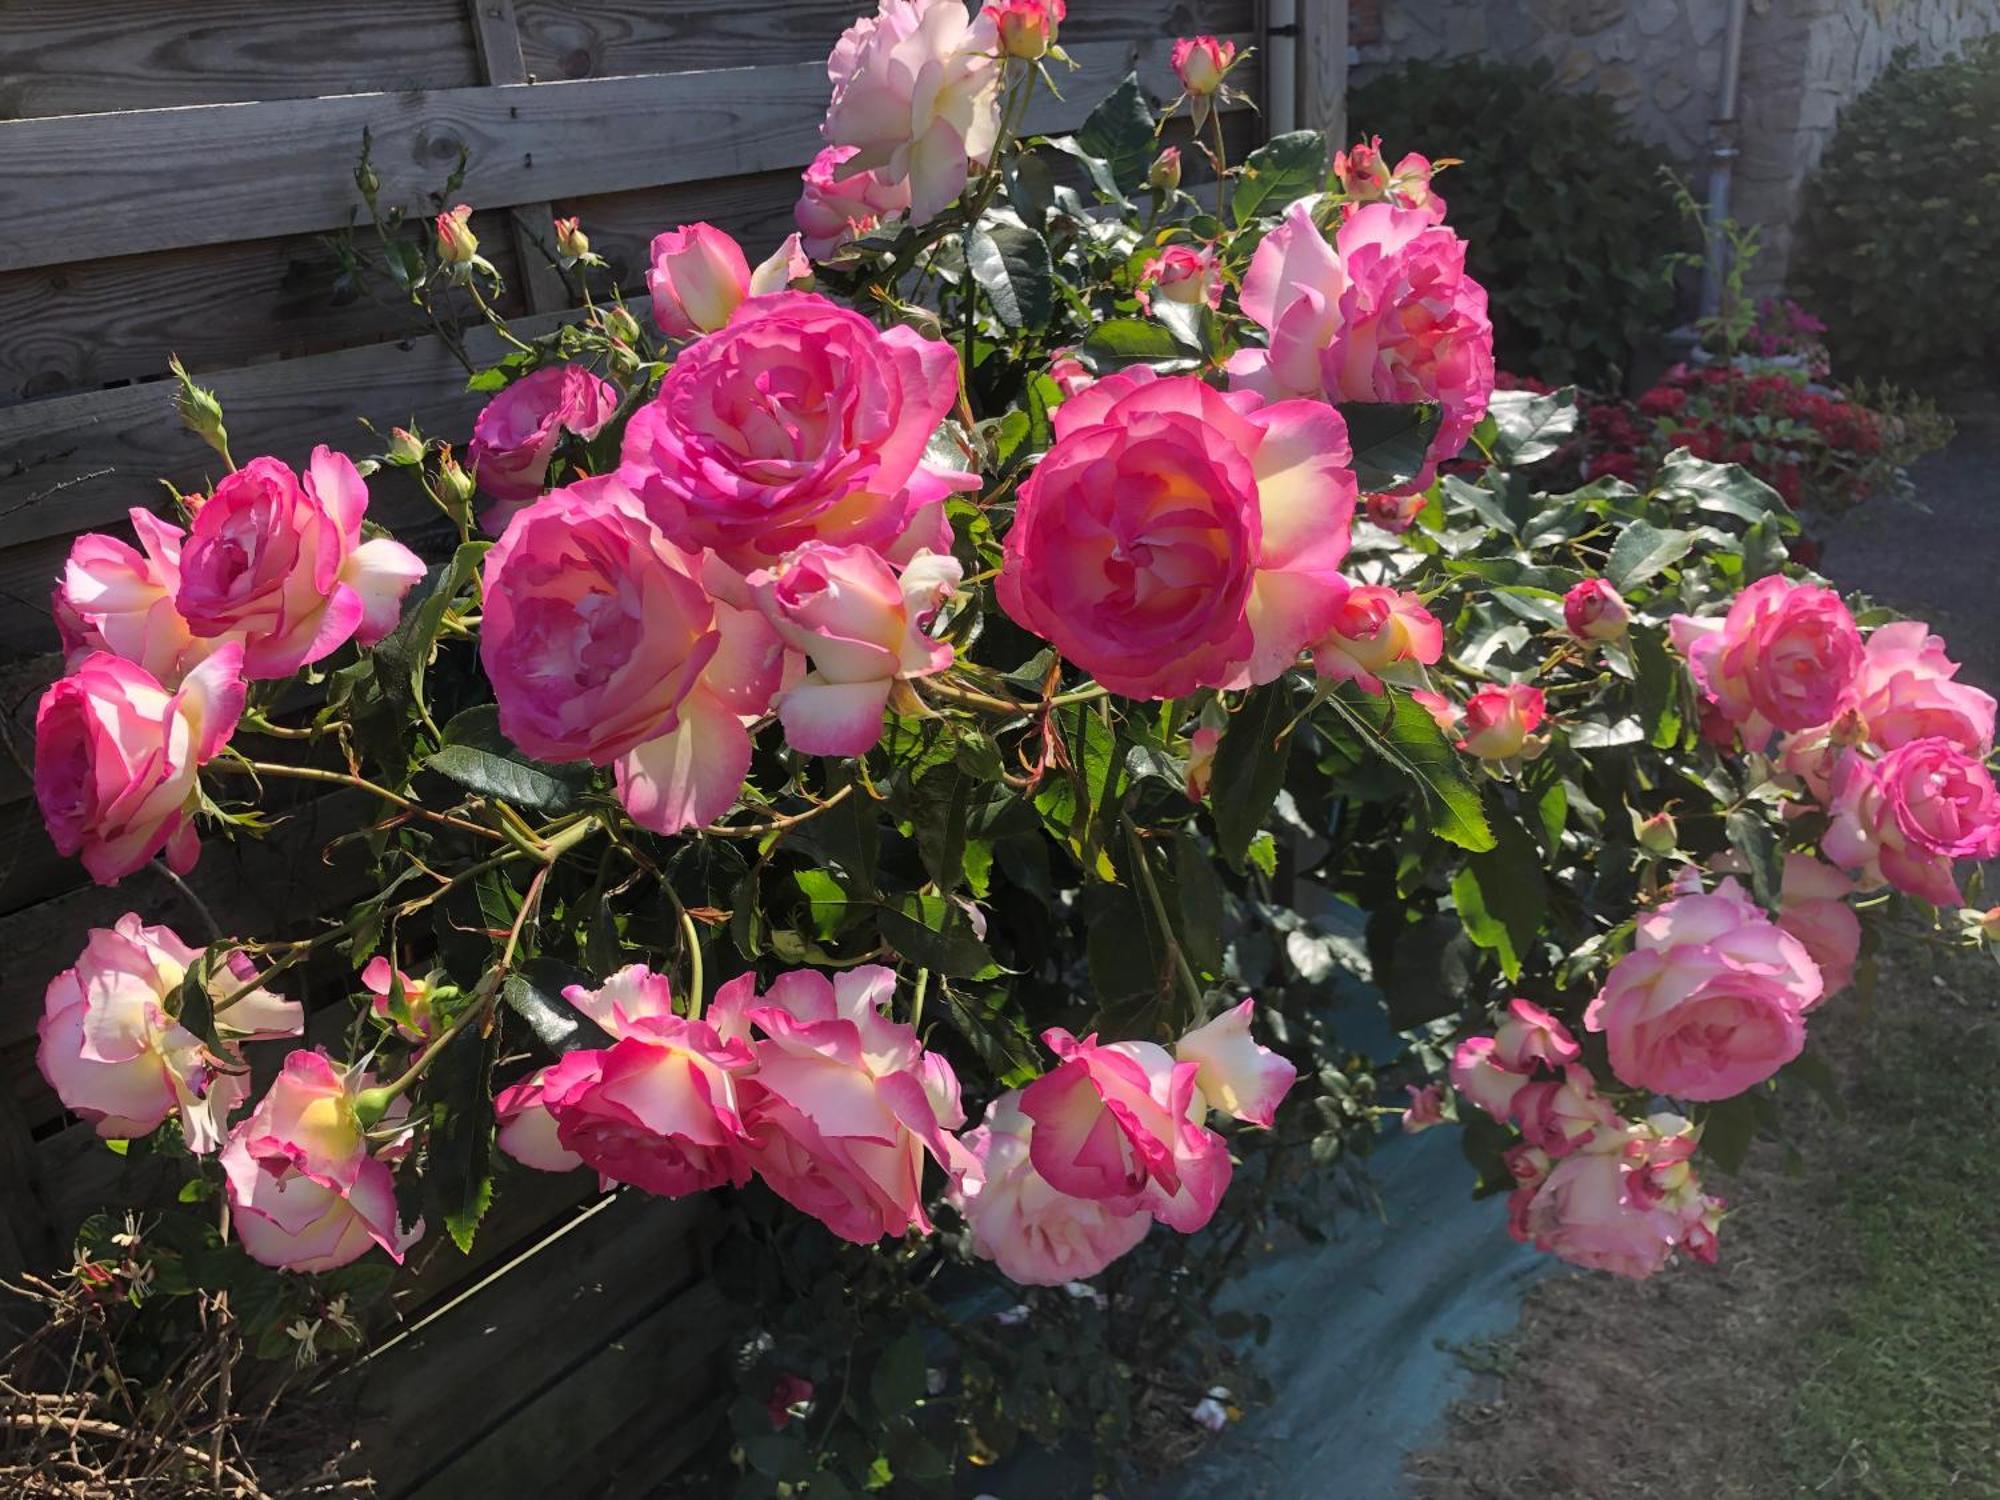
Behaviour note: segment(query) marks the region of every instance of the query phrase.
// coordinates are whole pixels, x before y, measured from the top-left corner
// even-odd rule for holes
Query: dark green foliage
[[[1808,185],[1792,274],[1794,291],[1825,319],[1835,368],[1847,374],[1945,383],[1949,376],[1977,371],[1992,378],[2000,332],[2000,283],[1992,276],[1992,256],[2000,238],[2000,211],[1994,207],[2000,155],[2000,37],[1969,45],[1963,58],[1919,68],[1906,52],[1841,116],[1838,132]]]
[[[1615,383],[1669,319],[1671,296],[1661,261],[1684,237],[1660,174],[1663,159],[1633,136],[1604,96],[1559,93],[1549,65],[1507,66],[1466,59],[1443,65],[1418,63],[1369,81],[1351,94],[1350,113],[1354,135],[1380,135],[1390,163],[1412,150],[1464,162],[1439,176],[1436,185],[1448,204],[1447,221],[1468,244],[1467,269],[1488,290],[1499,367],[1557,382]]]

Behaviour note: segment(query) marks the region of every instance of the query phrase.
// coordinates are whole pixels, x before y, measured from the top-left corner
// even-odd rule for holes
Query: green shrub
[[[1351,95],[1351,116],[1358,135],[1380,134],[1392,161],[1417,142],[1435,156],[1459,158],[1464,164],[1438,179],[1452,226],[1469,242],[1468,267],[1489,291],[1500,367],[1557,382],[1609,383],[1632,366],[1635,352],[1662,329],[1670,312],[1671,292],[1661,272],[1662,255],[1685,239],[1660,173],[1664,159],[1632,135],[1604,96],[1558,92],[1549,65],[1512,66],[1462,60],[1442,65],[1415,63],[1364,84]]]
[[[1808,184],[1792,278],[1802,295],[1825,316],[1837,368],[1877,377],[1937,378],[1992,364],[1995,342],[2000,339],[2000,283],[1992,275],[1991,258],[2000,235],[2000,37],[1972,44],[1960,59],[1918,68],[1904,52],[1841,116],[1838,132]]]

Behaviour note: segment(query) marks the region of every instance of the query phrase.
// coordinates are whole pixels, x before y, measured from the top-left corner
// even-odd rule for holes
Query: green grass
[[[1862,1257],[1862,1276],[1841,1295],[1833,1317],[1814,1334],[1785,1456],[1802,1491],[1828,1496],[1912,1500],[2000,1497],[2000,1024],[1994,1020],[1994,969],[1988,964],[1953,975],[1974,1000],[1965,1005],[1913,983],[1884,998],[1852,1096],[1845,1159],[1837,1165],[1842,1215]]]

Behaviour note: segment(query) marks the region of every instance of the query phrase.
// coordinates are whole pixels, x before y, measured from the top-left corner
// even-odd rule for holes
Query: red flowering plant
[[[1199,140],[1212,181],[1190,189],[1136,76],[1058,139],[1019,130],[1059,46],[1063,7],[888,0],[833,47],[825,150],[803,176],[798,233],[758,262],[712,224],[669,228],[652,245],[649,331],[599,277],[580,224],[557,234],[588,310],[472,375],[488,400],[466,454],[400,429],[378,455],[235,460],[214,398],[183,379],[184,411],[220,461],[212,491],[136,523],[144,545],[81,539],[56,589],[70,668],[38,715],[36,789],[53,837],[100,881],[195,868],[208,841],[260,835],[281,780],[339,796],[361,899],[290,934],[182,936],[135,911],[49,984],[39,1064],[70,1110],[108,1140],[172,1157],[188,1187],[118,1248],[159,1264],[143,1314],[243,1317],[253,1349],[309,1362],[363,1345],[394,1268],[467,1252],[494,1201],[535,1171],[664,1199],[713,1194],[730,1240],[719,1275],[742,1304],[731,1437],[712,1456],[746,1494],[898,1487],[930,1495],[1019,1440],[1129,1434],[1141,1412],[1206,1391],[1226,1333],[1211,1294],[1275,1214],[1316,1229],[1383,1121],[1459,1121],[1524,1237],[1575,1262],[1637,1276],[1720,1251],[1710,1167],[1728,1168],[1818,1007],[1863,963],[1854,893],[1895,891],[1879,910],[1961,905],[1960,865],[2000,849],[1991,703],[1923,627],[1843,602],[1790,558],[1797,520],[1753,474],[1677,448],[1641,483],[1541,484],[1578,422],[1568,394],[1496,389],[1486,302],[1420,156],[1330,155],[1318,131],[1283,134],[1232,165],[1220,125]],[[457,210],[397,263],[419,298],[439,287],[489,310],[493,271]],[[443,519],[423,555],[369,523],[370,482],[394,468],[417,480]],[[1372,976],[1409,1048],[1396,1059],[1356,1053],[1334,1006],[1342,970]],[[1211,125],[1242,57],[1202,37],[1176,50],[1186,110]],[[1433,1073],[1408,1112],[1374,1102],[1378,1066]],[[316,973],[337,999],[308,1018],[295,988]]]

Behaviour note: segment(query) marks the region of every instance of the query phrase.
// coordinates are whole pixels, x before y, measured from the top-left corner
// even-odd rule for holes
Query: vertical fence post
[[[509,210],[511,237],[521,277],[521,289],[530,312],[538,313],[566,309],[572,301],[562,278],[537,243],[552,236],[550,202],[517,205]],[[469,14],[484,82],[496,84],[524,84],[531,81],[527,71],[513,0],[469,0]]]
[[[1346,144],[1345,96],[1348,43],[1347,38],[1348,0],[1297,0],[1296,77],[1296,127],[1301,129],[1318,128],[1327,134],[1330,146],[1337,149]]]

